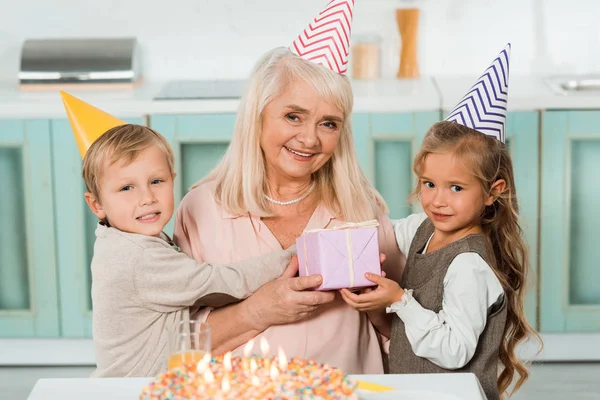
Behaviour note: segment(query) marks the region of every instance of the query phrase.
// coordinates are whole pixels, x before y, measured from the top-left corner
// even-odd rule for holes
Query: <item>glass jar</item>
[[[366,35],[359,35],[352,37],[352,47],[351,51],[352,63],[352,77],[355,79],[378,79],[380,76],[380,37],[375,34],[370,34]]]

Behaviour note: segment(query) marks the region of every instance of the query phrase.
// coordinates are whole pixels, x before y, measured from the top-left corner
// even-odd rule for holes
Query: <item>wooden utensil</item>
[[[420,10],[417,8],[402,8],[396,10],[396,20],[401,38],[401,51],[399,68],[397,74],[397,78],[416,78],[420,76],[419,71],[417,56],[418,30]]]

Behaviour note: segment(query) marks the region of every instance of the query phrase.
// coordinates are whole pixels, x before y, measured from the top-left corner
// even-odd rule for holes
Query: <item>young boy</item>
[[[201,306],[217,307],[246,298],[264,284],[281,276],[291,259],[293,249],[276,251],[261,257],[229,265],[200,264],[183,254],[163,231],[174,211],[173,180],[175,176],[172,150],[164,137],[149,128],[138,125],[125,124],[109,129],[93,142],[85,154],[83,161],[83,176],[86,187],[85,200],[98,219],[92,266],[93,335],[96,351],[97,369],[92,375],[98,377],[155,376],[165,369],[168,355],[166,332],[182,319],[192,317]]]

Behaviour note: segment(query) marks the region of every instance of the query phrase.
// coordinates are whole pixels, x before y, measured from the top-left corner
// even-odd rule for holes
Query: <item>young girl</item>
[[[436,373],[455,370],[475,372],[489,400],[496,399],[509,387],[516,369],[519,375],[515,390],[528,378],[528,372],[515,353],[515,346],[533,332],[525,319],[523,307],[525,280],[528,267],[526,249],[518,222],[518,209],[511,160],[505,145],[497,139],[454,122],[441,121],[430,129],[414,162],[414,171],[419,179],[415,193],[420,199],[424,213],[412,215],[395,223],[397,241],[401,251],[408,256],[401,284],[370,273],[368,278],[379,285],[374,291],[356,295],[344,289],[342,294],[347,303],[361,311],[371,311],[369,316],[380,332],[391,338],[389,361],[390,373]],[[384,309],[397,315],[390,325],[374,311]],[[497,367],[500,362],[504,368],[499,377]]]

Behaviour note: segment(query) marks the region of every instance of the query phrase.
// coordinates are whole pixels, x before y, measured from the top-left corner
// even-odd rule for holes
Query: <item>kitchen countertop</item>
[[[123,118],[157,114],[236,113],[239,103],[239,99],[175,100],[153,100],[166,82],[143,82],[133,90],[121,90],[91,91],[69,90],[69,93],[105,111]],[[356,81],[352,83],[355,96],[354,111],[359,112],[397,112],[430,111],[439,109],[439,96],[431,77],[414,80],[401,80]],[[61,99],[58,91],[38,92],[21,92],[15,83],[0,82],[0,118],[22,119],[27,118],[62,118],[66,117]]]
[[[355,98],[354,112],[402,112],[435,111],[442,109],[444,113],[452,109],[473,83],[477,77],[468,76],[436,76],[410,80],[400,80],[394,79],[371,81],[360,81],[356,80],[352,82]],[[99,108],[122,118],[158,114],[236,113],[239,102],[237,99],[209,100],[153,100],[166,82],[162,81],[145,81],[132,90],[83,91],[75,90],[68,92]],[[522,76],[511,77],[509,91],[508,111],[519,111],[553,109],[600,109],[600,95],[577,93],[563,95],[555,93],[540,77]],[[20,92],[15,81],[0,81],[0,119],[53,118],[66,118],[65,112],[58,91],[39,92]]]
[[[545,78],[532,76],[514,76],[509,78],[508,103],[508,111],[522,111],[564,109],[600,109],[600,93],[596,91],[596,94],[583,92],[579,93],[558,94],[546,83]],[[477,78],[461,76],[436,76],[434,80],[439,90],[441,106],[444,115],[453,109],[474,83]]]

